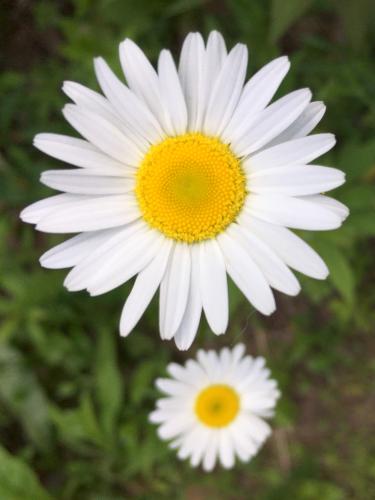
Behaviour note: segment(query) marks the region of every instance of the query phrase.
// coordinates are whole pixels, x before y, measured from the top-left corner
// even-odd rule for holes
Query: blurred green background
[[[171,0],[1,0],[0,25],[0,293],[0,500],[88,499],[92,500],[143,499],[371,500],[375,498],[375,273],[374,258],[375,214],[375,12],[372,0]],[[268,320],[255,313],[236,290],[231,289],[231,321],[228,333],[217,339],[202,322],[198,339],[188,354],[176,351],[173,342],[161,342],[158,332],[156,300],[129,339],[118,338],[119,315],[130,286],[93,299],[85,293],[70,294],[61,286],[65,272],[43,270],[37,260],[46,249],[65,238],[38,233],[17,219],[22,207],[53,192],[38,183],[40,171],[57,167],[59,163],[32,148],[32,138],[38,132],[72,133],[59,112],[66,101],[60,89],[64,79],[75,80],[97,89],[91,59],[102,54],[118,72],[117,45],[126,36],[138,41],[154,62],[161,47],[171,47],[176,56],[185,35],[193,29],[206,34],[214,28],[223,32],[229,45],[242,41],[250,47],[250,74],[278,54],[289,54],[293,65],[278,94],[300,87],[311,87],[315,99],[324,100],[329,108],[319,130],[337,133],[338,147],[319,163],[341,167],[347,174],[348,183],[334,194],[351,208],[351,216],[339,231],[302,235],[320,252],[330,267],[331,275],[325,283],[302,277],[303,292],[296,299],[277,295],[278,311]],[[217,470],[209,475],[178,461],[164,443],[160,443],[146,417],[158,396],[153,384],[169,360],[182,361],[199,347],[230,345],[243,341],[251,354],[265,354],[284,393],[273,423],[276,431],[256,459],[231,471]]]

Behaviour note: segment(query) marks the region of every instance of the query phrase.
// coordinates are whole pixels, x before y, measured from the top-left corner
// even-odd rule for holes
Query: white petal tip
[[[318,110],[324,110],[324,111],[326,110],[326,106],[323,101],[316,101],[312,103],[311,104]]]
[[[130,333],[130,331],[120,331],[119,334],[120,332],[120,337],[122,338],[126,338]]]
[[[38,133],[40,134],[36,134],[33,139],[33,146],[37,148],[37,149],[41,149],[45,143],[51,140],[51,134],[45,133]]]
[[[121,326],[120,324],[120,331],[119,329],[120,336],[125,338],[126,337],[130,334],[134,327],[135,326],[133,326],[129,328],[129,326]]]
[[[264,309],[261,311],[263,315],[268,316],[272,315],[276,310],[276,306],[271,307],[273,308]]]
[[[62,109],[62,113],[64,117],[68,120],[68,119],[72,114],[74,111],[74,105],[70,103],[67,104],[66,103]]]
[[[65,280],[63,284],[64,287],[70,292],[74,292],[79,291],[83,289],[81,286],[77,286],[77,284],[72,283],[68,282]]]
[[[291,63],[289,57],[290,56],[284,55],[277,58],[273,61],[274,67],[276,69],[280,70],[285,66],[286,69],[289,70]]]
[[[64,81],[61,88],[65,93],[70,89],[68,88],[72,87],[72,83],[74,86],[74,82],[68,81]]]
[[[54,231],[52,230],[42,222],[38,222],[35,226],[35,229],[41,232],[49,232],[53,233]]]
[[[227,328],[223,329],[217,330],[219,329],[212,330],[215,335],[219,336],[225,334],[226,330],[226,329]]]
[[[328,267],[327,270],[324,272],[322,272],[312,277],[315,279],[320,280],[322,281],[327,279],[330,273],[329,272]]]
[[[326,133],[328,134],[324,134],[326,135],[328,140],[332,142],[332,146],[336,144],[337,140],[336,142],[336,137],[335,135],[331,133]]]
[[[308,88],[304,88],[300,90],[301,95],[302,95],[306,97],[307,100],[307,98],[311,99],[312,97],[312,91]]]
[[[222,465],[224,469],[229,470],[233,468],[234,467],[234,463],[226,464],[222,463]]]
[[[48,268],[48,261],[50,260],[42,255],[39,259],[39,262],[42,267]]]
[[[178,350],[183,351],[187,351],[190,347],[192,343],[192,342],[188,344],[186,344],[180,343],[175,341],[175,344]]]
[[[19,217],[22,221],[28,223],[32,223],[32,221],[33,220],[29,219],[27,209],[25,209],[20,212]]]
[[[342,205],[341,210],[341,214],[340,214],[342,221],[345,221],[348,216],[350,215],[350,211],[349,208],[344,205]]]
[[[155,385],[160,391],[164,392],[162,388],[163,387],[163,383],[164,379],[160,378],[157,378],[155,381]]]
[[[137,48],[138,48],[137,44],[132,40],[128,38],[125,38],[120,44],[120,49],[126,50],[127,49],[131,47],[132,48],[136,47]]]

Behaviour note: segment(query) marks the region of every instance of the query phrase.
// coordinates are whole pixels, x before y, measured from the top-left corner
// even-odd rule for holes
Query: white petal
[[[178,458],[185,459],[194,454],[196,449],[201,446],[201,438],[207,443],[210,433],[200,425],[194,424],[189,430],[185,432],[181,439],[181,444],[180,448],[178,452]]]
[[[180,448],[181,446],[185,435],[181,436],[180,436],[171,441],[168,445],[170,449],[174,449],[175,450]]]
[[[269,315],[275,310],[275,303],[273,295],[269,286],[263,274],[255,263],[251,260],[246,252],[237,241],[233,239],[226,233],[221,233],[217,239],[223,252],[226,263],[227,271],[234,282],[254,307],[264,314]]]
[[[246,231],[245,226],[233,224],[228,231],[235,240],[240,242],[263,273],[269,284],[274,288],[289,295],[297,295],[301,289],[297,279],[281,259],[260,240],[249,231]]]
[[[342,222],[348,217],[349,213],[349,209],[342,203],[330,197],[322,195],[316,195],[312,196],[307,196],[303,198],[307,200],[317,204],[330,210],[340,218]]]
[[[57,134],[44,133],[35,135],[33,145],[46,154],[75,166],[80,167],[97,170],[107,175],[115,174],[116,175],[122,175],[134,170],[130,167],[111,158],[105,154],[88,142],[82,139]]]
[[[226,378],[229,377],[232,371],[233,366],[232,365],[232,358],[230,349],[227,347],[223,347],[219,353],[219,357],[222,371],[222,375]]]
[[[172,246],[172,241],[165,239],[165,241],[155,257],[138,275],[133,286],[132,290],[127,299],[123,308],[120,323],[120,335],[127,336],[138,322],[146,309],[159,286],[165,272]]]
[[[210,240],[200,244],[200,264],[199,268],[200,280],[200,289],[203,307],[208,323],[213,332],[218,335],[225,333],[228,323],[228,295],[225,262],[219,246],[215,240]]]
[[[226,428],[222,428],[224,429],[220,429],[219,442],[219,456],[221,464],[224,468],[229,469],[233,467],[235,461],[234,452],[233,441],[230,434]]]
[[[254,192],[260,194],[281,194],[289,196],[301,196],[325,192],[333,189],[341,185],[345,182],[345,174],[341,171],[334,168],[312,165],[306,165],[298,166],[294,166],[276,167],[259,170],[248,176],[248,187],[250,192]]]
[[[123,284],[145,268],[153,259],[157,255],[164,243],[164,238],[156,231],[147,228],[144,231],[132,236],[124,245],[119,245],[113,249],[111,253],[96,272],[87,282],[86,287],[91,296],[96,296],[105,293]]]
[[[106,98],[99,94],[84,86],[74,82],[64,82],[63,91],[81,108],[89,111],[109,122],[125,134],[127,138],[134,142],[143,152],[146,152],[148,148],[148,144],[143,137],[136,132],[136,130],[120,117],[116,110]]]
[[[46,171],[41,174],[40,181],[47,186],[62,191],[75,194],[92,195],[106,195],[127,193],[135,188],[135,180],[130,178],[110,176],[101,175],[97,175],[91,170],[74,170],[56,170]]]
[[[311,102],[297,119],[286,129],[265,146],[268,147],[266,148],[294,139],[307,136],[316,126],[320,121],[324,115],[326,108],[323,102]]]
[[[170,439],[175,437],[182,433],[187,432],[194,424],[194,420],[192,416],[187,414],[181,414],[176,418],[172,419],[161,425],[158,429],[158,433],[161,439]]]
[[[250,374],[254,375],[254,380],[259,380],[268,377],[270,373],[268,369],[265,368],[265,359],[261,356],[254,358],[247,355],[240,362],[238,366],[238,373],[242,374],[240,375],[241,383],[244,378],[249,376]]]
[[[77,235],[50,249],[40,257],[40,262],[43,267],[53,269],[57,269],[71,267],[77,264],[87,255],[108,238],[112,236],[119,229],[117,228],[84,233]]]
[[[160,91],[161,97],[166,114],[166,122],[170,123],[171,133],[176,135],[183,134],[186,132],[187,124],[187,110],[184,96],[182,90],[180,81],[174,61],[170,52],[164,49],[160,53],[158,64],[158,70],[160,85]]]
[[[190,279],[191,259],[188,245],[179,243],[174,246],[167,269],[160,286],[160,300],[159,323],[161,339],[171,339],[176,332],[180,324],[186,308],[189,290]]]
[[[207,102],[211,94],[212,89],[220,72],[227,55],[226,45],[223,36],[217,31],[212,31],[209,35],[206,48],[204,65],[205,75],[204,81],[206,98]]]
[[[85,200],[88,198],[80,195],[64,194],[66,193],[49,197],[44,199],[36,202],[30,205],[21,211],[20,216],[21,220],[28,223],[36,224],[47,215],[56,210],[65,206],[69,206],[72,202],[76,202],[80,200]]]
[[[255,415],[247,414],[244,418],[245,429],[247,433],[253,440],[255,444],[260,445],[264,443],[264,442],[271,433],[270,426],[263,420]]]
[[[257,452],[257,447],[254,443],[242,430],[242,426],[238,424],[237,419],[228,429],[233,441],[233,445],[236,453],[241,461],[248,462],[253,455]]]
[[[313,160],[331,149],[335,144],[335,138],[333,134],[318,134],[292,140],[272,147],[264,150],[254,155],[243,161],[243,167],[249,172],[253,172],[257,170],[282,166],[287,166],[308,164]]]
[[[191,455],[191,462],[192,467],[197,467],[202,460],[203,456],[208,444],[210,436],[210,433],[198,425],[196,431],[195,445]]]
[[[257,118],[258,113],[264,109],[269,103],[290,67],[290,63],[287,57],[283,56],[272,61],[266,65],[253,76],[247,83],[244,88],[238,105],[228,125],[223,132],[222,137],[230,143],[233,137],[238,137],[245,121],[248,125]]]
[[[206,104],[205,101],[206,97],[204,84],[205,70],[205,52],[204,43],[202,37],[199,33],[190,33],[185,39],[182,47],[179,65],[179,75],[186,102],[188,113],[188,130],[192,131],[196,131],[201,129]]]
[[[258,420],[263,421],[257,417],[256,418],[255,424],[253,424],[253,420],[249,418],[249,413],[241,412],[233,424],[230,428],[232,430],[231,435],[237,434],[242,438],[241,440],[248,452],[248,459],[256,454],[263,443],[265,439],[264,434],[264,429],[261,424],[260,429],[261,429],[259,439],[257,439],[256,434],[258,430]],[[270,432],[269,425],[263,422],[266,426]],[[253,438],[255,433],[255,439]]]
[[[140,216],[139,209],[134,198],[127,195],[112,195],[114,196],[94,197],[86,197],[63,204],[52,211],[47,213],[38,223],[36,227],[39,231],[54,233],[66,233],[73,232],[90,231],[109,228],[126,224],[136,219]]]
[[[190,411],[191,407],[191,403],[194,398],[194,393],[191,393],[189,397],[186,396],[186,391],[182,391],[177,395],[175,396],[162,398],[157,400],[156,404],[158,408],[168,411],[172,410],[175,411]]]
[[[121,129],[122,123],[115,110],[107,99],[100,94],[78,83],[70,81],[65,81],[63,85],[62,89],[67,96],[70,97],[73,102],[82,107],[87,109],[111,122],[114,122]]]
[[[68,104],[63,108],[63,113],[67,121],[84,137],[108,155],[119,161],[131,166],[137,166],[143,157],[142,153],[134,142],[130,140],[111,122],[93,113],[75,105]]]
[[[204,387],[210,383],[209,379],[204,369],[199,362],[193,359],[188,359],[185,363],[185,367],[189,375],[190,383],[194,384],[194,386],[200,390]]]
[[[73,81],[64,81],[62,88],[63,92],[76,104],[94,113],[115,124],[121,129],[122,123],[115,110],[107,99],[100,94],[85,86]]]
[[[273,414],[275,405],[278,398],[280,394],[278,390],[274,388],[267,389],[256,386],[255,390],[249,390],[244,394],[242,394],[241,401],[241,408],[246,411],[249,411],[254,414],[260,417],[265,416],[269,416]]]
[[[238,43],[231,51],[225,61],[214,85],[213,86],[206,112],[203,129],[209,135],[219,135],[229,121],[238,102],[242,89],[246,74],[247,62],[248,55],[246,46]]]
[[[234,368],[232,376],[232,384],[238,391],[238,388],[243,378],[247,376],[249,372],[252,368],[253,362],[253,358],[249,356],[245,356],[242,360],[240,360],[236,366]]]
[[[210,436],[207,445],[203,459],[203,469],[208,472],[212,470],[216,463],[218,453],[219,443],[219,438],[217,432],[211,430]]]
[[[180,350],[187,350],[191,345],[196,335],[199,325],[202,308],[202,302],[199,283],[200,282],[199,269],[199,248],[195,245],[190,246],[191,260],[191,271],[189,293],[185,312],[182,318],[181,323],[174,337],[176,345]]]
[[[215,351],[204,351],[200,349],[197,353],[197,358],[200,364],[205,371],[210,381],[211,382],[215,381],[220,373],[220,365],[218,357]]]
[[[328,268],[318,254],[307,244],[300,238],[288,229],[281,226],[270,224],[262,221],[254,217],[246,216],[246,225],[247,229],[256,235],[270,247],[287,265],[300,272],[316,279],[325,279],[328,275]]]
[[[242,343],[238,343],[232,350],[232,362],[234,366],[237,364],[244,355],[246,349],[244,344]]]
[[[163,410],[158,409],[154,411],[149,414],[149,421],[152,423],[158,424],[163,422],[167,420],[171,417],[173,413],[177,413],[170,411],[170,412]]]
[[[204,369],[200,365],[200,364],[193,360],[188,360],[194,364],[189,363],[185,367],[179,364],[173,362],[168,364],[167,370],[170,375],[177,380],[192,386],[196,389],[202,386],[202,383],[206,384],[210,383]]]
[[[328,209],[304,198],[296,198],[273,194],[274,195],[262,195],[252,194],[247,198],[246,210],[251,214],[265,221],[275,224],[286,226],[291,228],[311,230],[327,230],[339,228],[342,222],[338,216]]]
[[[157,74],[153,67],[141,49],[130,39],[127,39],[120,44],[120,62],[128,84],[130,88],[138,97],[142,98],[164,129],[165,127],[165,119],[163,109],[161,103],[161,99],[159,87],[159,82]]]
[[[158,142],[164,137],[164,133],[156,119],[141,99],[138,98],[126,85],[122,83],[112,71],[107,64],[102,58],[96,58],[94,61],[95,70],[98,81],[104,93],[126,123],[131,126],[149,142],[152,143]]]
[[[72,269],[65,279],[64,284],[69,291],[75,291],[84,289],[92,277],[105,263],[115,249],[120,247],[124,248],[129,240],[130,242],[135,235],[147,231],[148,228],[142,220],[138,220],[120,228],[99,245],[81,262]]]
[[[163,378],[158,378],[155,382],[157,388],[164,393],[170,396],[183,396],[185,397],[190,394],[194,392],[194,389],[190,385],[174,380]]]
[[[259,114],[256,120],[248,126],[245,122],[241,135],[232,138],[232,147],[235,153],[239,156],[245,156],[256,151],[263,146],[290,125],[302,112],[308,104],[311,98],[311,92],[307,89],[300,89],[285,96],[276,101]]]

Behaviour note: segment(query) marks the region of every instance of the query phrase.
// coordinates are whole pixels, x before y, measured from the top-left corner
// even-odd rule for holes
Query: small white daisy
[[[190,464],[195,467],[201,463],[206,471],[212,470],[218,458],[225,469],[233,467],[236,454],[240,460],[247,462],[255,455],[271,432],[270,426],[262,419],[272,417],[277,400],[280,395],[275,381],[269,378],[270,372],[265,366],[265,360],[261,357],[244,356],[245,348],[243,344],[238,344],[231,350],[225,348],[219,352],[198,350],[197,360],[188,360],[184,367],[175,363],[168,364],[167,369],[172,378],[156,380],[156,386],[168,396],[158,400],[156,410],[150,414],[150,421],[159,425],[158,434],[162,440],[174,440],[169,444],[173,448],[178,448],[178,456],[181,460],[190,457]]]
[[[156,71],[138,46],[128,38],[120,46],[120,58],[127,85],[120,81],[101,58],[95,59],[95,72],[105,97],[77,83],[65,82],[62,89],[75,103],[64,106],[63,115],[84,139],[46,133],[37,135],[33,144],[42,151],[79,168],[45,171],[40,178],[43,183],[64,193],[36,202],[22,212],[21,218],[41,231],[53,233],[80,233],[41,256],[41,264],[48,268],[73,267],[64,284],[70,292],[87,289],[91,295],[104,294],[136,276],[134,286],[125,304],[120,321],[120,333],[125,336],[133,329],[160,286],[160,332],[163,339],[174,338],[179,349],[186,349],[192,344],[203,310],[213,333],[224,334],[228,323],[227,273],[256,309],[269,316],[276,308],[272,288],[295,296],[301,287],[289,267],[317,279],[325,279],[328,271],[320,256],[287,228],[326,230],[338,228],[349,212],[344,205],[322,194],[344,183],[344,174],[337,169],[308,164],[336,143],[332,134],[308,135],[323,116],[325,108],[322,102],[312,102],[309,89],[297,90],[269,104],[290,66],[287,56],[271,61],[246,82],[247,48],[239,43],[228,54],[222,35],[212,31],[206,45],[200,33],[191,33],[185,38],[177,70],[169,50],[161,50]]]

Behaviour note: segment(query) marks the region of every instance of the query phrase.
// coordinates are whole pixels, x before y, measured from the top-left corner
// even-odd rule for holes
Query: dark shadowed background
[[[375,213],[375,14],[372,0],[214,0],[0,0],[0,437],[0,500],[88,499],[92,500],[145,499],[369,500],[375,498],[375,272],[374,259]],[[347,173],[347,184],[333,194],[349,206],[352,214],[341,230],[303,235],[328,263],[332,276],[324,283],[300,276],[304,291],[295,299],[277,295],[278,311],[267,320],[256,313],[235,289],[231,289],[231,320],[228,334],[217,339],[202,321],[198,339],[188,354],[177,351],[172,342],[161,342],[157,328],[157,300],[128,339],[119,339],[118,326],[121,308],[130,286],[93,299],[85,293],[70,294],[62,287],[64,272],[41,269],[38,256],[64,237],[43,235],[18,220],[21,207],[53,193],[37,182],[41,171],[63,165],[32,148],[32,137],[39,132],[72,133],[59,112],[66,101],[61,91],[62,80],[75,80],[97,89],[92,64],[93,57],[102,54],[120,75],[116,47],[125,36],[135,39],[154,62],[161,47],[171,47],[176,56],[186,33],[194,29],[206,34],[213,28],[222,31],[229,45],[242,41],[250,47],[250,73],[280,54],[289,54],[293,65],[278,95],[306,85],[312,89],[315,99],[324,100],[329,108],[318,130],[336,133],[339,145],[318,163],[340,167]],[[231,471],[217,470],[208,475],[177,460],[146,420],[157,396],[152,381],[163,373],[168,360],[182,361],[199,347],[229,346],[239,341],[245,342],[250,353],[266,355],[283,392],[274,423],[275,432],[256,459]]]

